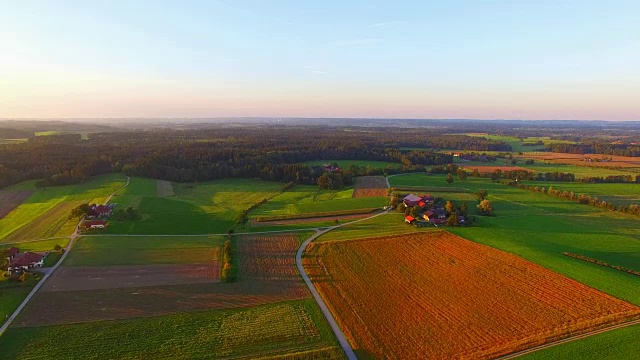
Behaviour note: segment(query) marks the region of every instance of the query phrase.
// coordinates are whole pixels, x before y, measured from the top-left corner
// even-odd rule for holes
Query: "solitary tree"
[[[447,225],[450,226],[455,226],[459,225],[459,219],[457,214],[455,213],[454,213],[450,215],[447,220]]]
[[[403,211],[404,213],[405,207],[404,203],[399,203],[396,208],[397,211],[402,213]]]
[[[446,181],[449,185],[453,183],[454,180],[452,174],[450,173],[449,172],[446,178]]]
[[[457,174],[461,182],[464,182],[466,180],[467,176],[467,172],[460,168],[459,170],[458,168]]]
[[[488,195],[488,191],[483,189],[482,190],[478,190],[476,193],[477,196],[480,201],[484,200],[487,196]]]
[[[445,204],[445,210],[448,214],[452,214],[456,213],[456,208],[455,204],[451,201],[447,200]]]
[[[467,202],[463,202],[459,209],[462,216],[467,216],[468,211],[468,207],[466,203]]]
[[[481,201],[477,207],[481,214],[486,215],[491,215],[493,211],[492,205],[491,204],[489,200],[485,199]]]

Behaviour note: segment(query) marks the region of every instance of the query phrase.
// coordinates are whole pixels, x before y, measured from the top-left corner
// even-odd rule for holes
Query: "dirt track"
[[[45,285],[42,289],[43,292],[62,291],[79,291],[105,289],[171,285],[218,282],[220,266],[218,262],[211,263],[170,265],[107,266],[62,266],[58,270]]]
[[[383,176],[362,176],[356,178],[354,187],[353,198],[362,197],[373,197],[386,196],[388,195],[387,182]]]

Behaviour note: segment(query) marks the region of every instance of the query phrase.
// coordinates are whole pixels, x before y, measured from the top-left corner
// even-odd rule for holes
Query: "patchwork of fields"
[[[10,212],[0,219],[0,243],[13,243],[58,236],[70,236],[74,231],[77,219],[68,220],[71,209],[81,203],[93,202],[98,203],[104,202],[109,195],[122,187],[127,179],[121,174],[114,174],[95,178],[83,184],[46,188],[36,189],[33,181],[22,183],[4,190],[9,192],[18,191],[27,191],[31,194]]]
[[[640,316],[640,308],[600,292],[512,255],[468,241],[446,232],[438,231],[419,235],[398,236],[366,240],[312,244],[304,259],[306,268],[355,349],[368,356],[381,357],[393,354],[393,358],[491,358],[579,332]]]
[[[326,322],[298,274],[294,256],[301,242],[298,235],[256,236],[235,236],[234,243],[234,263],[237,268],[237,281],[229,283],[219,282],[221,237],[130,237],[96,236],[80,238],[74,252],[35,296],[10,329],[0,340],[0,346],[11,354],[21,354],[21,358],[55,357],[72,354],[87,346],[92,349],[84,358],[125,357],[137,357],[145,351],[144,356],[164,357],[170,354],[187,358],[216,357],[234,358],[251,357],[267,357],[289,354],[301,359],[312,358],[340,359],[344,356]],[[113,347],[113,338],[118,338],[118,348]]]

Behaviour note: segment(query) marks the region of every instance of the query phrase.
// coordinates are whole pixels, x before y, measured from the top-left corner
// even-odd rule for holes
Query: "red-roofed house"
[[[410,194],[405,197],[404,198],[403,200],[406,206],[411,207],[418,205],[422,200],[422,198],[414,194]]]
[[[418,206],[422,208],[423,207],[427,204],[423,201],[420,201],[418,204]]]
[[[8,261],[12,261],[19,253],[19,249],[15,247],[12,247],[7,250],[7,259]]]
[[[410,215],[405,217],[405,222],[409,224],[414,223],[416,219]]]
[[[94,205],[91,205],[87,215],[91,217],[107,217],[111,215],[112,209],[111,207],[104,205],[92,204]]]
[[[101,229],[106,227],[108,223],[104,220],[91,220],[87,221],[84,221],[81,226],[85,229]]]
[[[32,252],[25,252],[18,255],[14,260],[9,263],[8,269],[9,273],[13,274],[16,273],[20,273],[27,270],[31,268],[42,267],[44,260],[45,256],[44,255]]]

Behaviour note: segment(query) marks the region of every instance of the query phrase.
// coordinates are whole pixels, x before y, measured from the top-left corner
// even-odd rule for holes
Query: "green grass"
[[[483,137],[490,140],[502,141],[509,144],[512,148],[512,152],[520,152],[535,151],[544,150],[544,145],[530,146],[525,146],[523,141],[519,137],[500,135],[495,135],[480,133],[468,133],[464,135],[479,137]],[[535,140],[527,139],[526,143],[527,142],[531,143],[537,141]]]
[[[550,186],[557,190],[565,191],[572,191],[577,194],[584,194],[598,197],[598,199],[607,201],[617,205],[622,205],[627,206],[633,204],[640,204],[640,184],[632,183],[592,183],[570,182],[544,182],[528,181],[524,184],[532,185],[536,185],[547,188]]]
[[[384,236],[391,236],[418,232],[433,231],[438,229],[430,226],[426,227],[415,227],[404,222],[404,214],[393,211],[387,214],[381,215],[371,219],[361,221],[338,228],[327,233],[318,238],[316,241],[336,241],[356,239]]]
[[[32,180],[11,187],[8,189],[25,190],[34,190],[30,197],[0,221],[0,243],[21,242],[45,237],[62,236],[69,236],[73,231],[76,220],[71,220],[71,226],[69,226],[68,216],[72,207],[83,202],[103,202],[112,193],[123,186],[126,180],[122,174],[112,174],[94,178],[83,184],[36,189]]]
[[[634,359],[640,352],[640,325],[630,327],[616,330],[550,348],[519,357],[519,359],[528,360],[549,360],[556,359],[579,360],[607,360]]]
[[[134,237],[86,236],[79,239],[65,261],[64,265],[71,266],[105,266],[128,265],[165,264],[193,263],[208,262],[218,258],[220,247],[222,243],[222,237],[217,236],[189,237]]]
[[[479,189],[487,189],[496,214],[494,217],[478,217],[478,222],[475,226],[447,228],[454,233],[471,240],[518,255],[526,259],[624,300],[640,305],[640,277],[563,256],[564,251],[587,256],[640,271],[640,221],[635,217],[602,210],[549,196],[494,183],[487,179],[469,178],[463,183],[458,182],[453,185],[467,188],[469,193],[473,193]],[[391,178],[391,185],[413,184],[420,183],[426,186],[430,183],[440,185],[444,180],[444,175],[410,174]],[[476,202],[468,202],[469,208],[473,209]]]
[[[403,164],[396,162],[376,161],[364,160],[320,160],[316,161],[310,161],[303,163],[310,166],[322,166],[325,164],[330,164],[337,163],[340,168],[347,168],[352,165],[355,165],[361,167],[365,167],[370,166],[375,169],[383,169],[388,166],[395,167],[401,167]]]
[[[529,165],[524,162],[525,157],[518,159],[516,166],[530,169],[540,173],[555,172],[571,173],[575,174],[576,178],[597,177],[604,177],[612,175],[631,175],[635,180],[636,172],[614,169],[609,169],[601,167],[592,167],[563,164],[559,164],[540,162],[539,160],[535,160],[534,164]],[[498,161],[494,164],[498,165]]]
[[[24,283],[9,281],[8,278],[3,276],[4,272],[0,270],[0,324],[3,324],[6,318],[12,314],[19,306],[39,280],[35,280],[33,276],[29,276]]]
[[[195,184],[173,184],[175,196],[170,198],[161,198],[157,196],[155,180],[140,178],[133,178],[128,188],[119,196],[112,200],[124,208],[131,206],[138,208],[143,218],[137,221],[113,222],[105,232],[124,234],[200,234],[225,233],[234,226],[242,211],[262,200],[277,195],[281,190],[284,184],[259,180],[243,179],[227,179]]]
[[[55,130],[51,130],[49,131],[45,131],[35,132],[35,136],[48,136],[57,135],[61,133],[60,131]]]
[[[259,206],[250,213],[250,218],[318,213],[373,208],[381,208],[388,203],[388,198],[384,197],[358,198],[351,198],[352,189],[338,191],[324,190],[318,190],[317,186],[303,185],[299,185],[278,195],[271,199],[266,203]]]
[[[68,358],[101,359],[170,358],[181,359],[208,358],[273,357],[280,355],[300,353],[300,359],[324,358],[342,359],[344,355],[334,339],[330,328],[312,299],[307,299],[240,309],[207,311],[148,318],[31,328],[11,328],[0,339],[0,346],[3,350],[3,359],[53,359]]]

